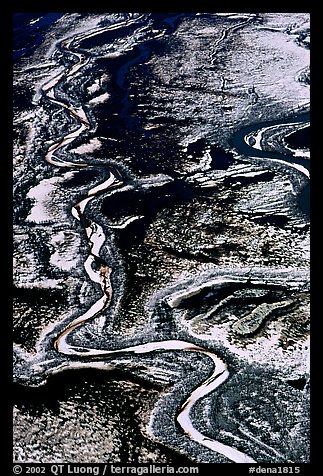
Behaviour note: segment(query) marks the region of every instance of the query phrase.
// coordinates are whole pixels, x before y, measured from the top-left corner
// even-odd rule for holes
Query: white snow
[[[103,191],[107,189],[113,184],[116,179],[114,175],[111,172],[110,175],[108,179],[102,183],[99,184],[95,187],[89,190],[88,193],[89,196],[96,195],[99,191]]]
[[[99,91],[100,90],[100,86],[99,81],[97,78],[92,85],[87,88],[88,92],[92,94],[94,94],[94,93]]]
[[[100,250],[105,241],[106,238],[103,229],[100,225],[96,224],[95,226],[95,230],[92,235],[91,237],[92,247],[92,253],[97,256],[99,256]]]
[[[72,269],[77,267],[79,259],[79,253],[80,239],[78,234],[74,232],[69,230],[68,232],[64,231],[60,231],[52,237],[50,243],[55,250],[50,259],[50,264],[59,268],[65,271],[68,271]]]
[[[40,17],[36,18],[38,19],[30,20],[29,24],[32,25],[38,22],[40,22],[38,21],[42,18]]]
[[[144,218],[144,216],[142,215],[137,215],[139,216],[135,216],[127,217],[121,224],[115,225],[109,225],[109,228],[118,229],[124,229],[131,223],[140,219]]]
[[[63,285],[62,281],[61,280],[53,279],[46,279],[42,280],[34,280],[31,282],[26,282],[22,284],[17,285],[18,288],[31,289],[39,289],[37,288],[46,289],[57,289],[57,288],[61,289]]]
[[[28,192],[27,197],[31,199],[35,204],[31,209],[30,213],[26,219],[27,222],[33,222],[38,224],[52,222],[54,218],[53,215],[53,209],[51,197],[55,196],[58,184],[64,181],[64,177],[53,177],[48,179],[43,179],[39,184],[34,187]]]
[[[105,102],[109,99],[110,95],[106,92],[99,96],[92,98],[89,102],[89,104],[94,104],[92,105],[99,104]]]
[[[235,279],[219,277],[201,284],[197,286],[191,287],[188,290],[176,292],[170,296],[167,300],[168,305],[173,308],[178,307],[181,302],[185,299],[189,297],[193,296],[197,294],[204,289],[223,283],[227,284],[228,283],[236,283],[240,278]],[[240,279],[242,281],[244,280]]]
[[[259,336],[255,342],[247,343],[244,348],[234,344],[228,339],[229,329],[227,324],[214,326],[205,332],[198,333],[192,330],[190,323],[189,325],[189,332],[193,335],[204,340],[211,340],[220,343],[231,352],[246,361],[252,363],[256,363],[273,368],[278,369],[285,376],[291,378],[296,378],[309,372],[309,346],[310,340],[309,336],[300,346],[289,350],[284,350],[279,343],[279,337],[275,329],[268,326],[267,331],[267,336]]]

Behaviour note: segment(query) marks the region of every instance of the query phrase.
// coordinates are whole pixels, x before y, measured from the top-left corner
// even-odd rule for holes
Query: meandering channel
[[[215,390],[226,381],[229,376],[228,366],[220,357],[204,348],[183,340],[166,340],[131,346],[116,350],[95,349],[71,345],[69,339],[71,332],[99,314],[110,305],[113,291],[110,276],[113,271],[108,264],[100,256],[100,251],[106,240],[104,229],[85,214],[88,203],[100,195],[123,185],[122,178],[110,168],[108,178],[103,182],[90,189],[85,196],[72,207],[72,216],[79,221],[86,235],[89,249],[89,253],[84,264],[85,269],[91,281],[101,287],[102,295],[86,312],[72,321],[55,337],[53,345],[58,352],[72,358],[97,360],[113,358],[118,356],[172,351],[195,352],[200,353],[208,357],[212,363],[213,369],[209,377],[190,394],[178,411],[176,419],[185,434],[194,441],[224,456],[233,462],[242,463],[250,463],[255,462],[252,458],[237,449],[205,436],[195,428],[190,416],[191,409],[198,401]],[[56,97],[56,88],[59,83],[66,80],[74,75],[90,61],[91,57],[73,47],[75,39],[82,40],[122,26],[119,23],[85,33],[63,40],[59,46],[61,51],[75,58],[75,63],[58,74],[43,86],[42,91],[49,102],[65,109],[75,121],[78,126],[75,130],[66,134],[49,147],[45,155],[45,160],[52,165],[58,167],[89,167],[86,162],[74,162],[67,160],[63,157],[62,149],[91,128],[90,120],[82,106],[76,108],[72,104],[68,104]],[[238,132],[233,139],[233,145],[247,155],[251,153],[256,156],[271,158],[274,154],[255,149],[248,145],[243,138],[253,130],[270,125],[279,124],[279,120],[245,128]],[[279,155],[279,159],[288,162],[292,160],[289,156]],[[308,164],[299,158],[295,162],[307,168]],[[249,22],[251,18],[246,21],[228,30],[240,27]],[[217,44],[225,38],[227,33],[223,32]],[[138,21],[138,19],[124,21],[123,24]],[[298,118],[295,122],[308,120],[304,117]]]
[[[294,156],[289,153],[284,154],[277,151],[267,151],[262,149],[260,145],[256,143],[254,147],[249,144],[248,137],[252,134],[256,134],[259,138],[258,143],[260,143],[261,135],[267,130],[274,127],[292,126],[293,125],[298,126],[301,124],[307,125],[310,120],[310,114],[307,112],[296,117],[262,122],[263,123],[253,124],[242,128],[233,135],[231,139],[231,145],[237,149],[241,153],[247,156],[279,161],[286,163],[303,173],[309,179],[310,161],[305,157]]]

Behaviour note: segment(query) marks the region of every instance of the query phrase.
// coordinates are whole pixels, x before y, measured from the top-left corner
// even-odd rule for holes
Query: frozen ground
[[[205,352],[223,359],[230,375],[211,393],[196,401],[185,424],[192,424],[196,432],[246,454],[257,462],[309,462],[309,216],[303,196],[309,184],[309,168],[292,161],[297,158],[309,160],[309,148],[287,149],[284,137],[301,127],[285,125],[309,108],[309,15],[305,13],[235,14],[202,14],[181,16],[174,20],[147,14],[66,14],[49,28],[42,43],[28,56],[20,58],[14,69],[14,329],[15,351],[14,460],[34,462],[231,462],[229,458],[191,438],[175,424],[181,404],[216,370]],[[154,352],[154,342],[189,342],[204,349],[201,353],[173,350]],[[244,127],[253,125],[247,139],[256,156],[232,146],[232,135]],[[100,313],[78,326],[72,324],[96,307],[111,284],[112,294]],[[150,352],[101,357],[105,351],[143,345]],[[57,163],[74,165],[55,167],[45,159],[54,146]],[[65,348],[75,352],[74,358],[64,354],[57,343],[65,332]],[[85,357],[86,350],[101,353],[96,363]],[[98,237],[104,238],[98,253],[94,252]],[[275,161],[267,152],[279,153]],[[269,120],[276,125],[262,127]]]

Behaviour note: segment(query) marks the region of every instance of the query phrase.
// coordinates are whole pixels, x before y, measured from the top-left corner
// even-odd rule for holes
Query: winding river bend
[[[295,117],[271,121],[267,121],[257,124],[250,125],[242,128],[233,135],[231,139],[231,145],[236,148],[238,152],[250,157],[261,158],[275,162],[287,164],[293,169],[295,169],[305,177],[307,181],[298,195],[299,207],[308,217],[310,212],[310,160],[306,156],[306,151],[299,156],[295,154],[292,155],[288,149],[284,153],[277,151],[264,150],[262,147],[262,137],[266,132],[271,130],[278,131],[282,130],[282,139],[287,136],[287,132],[284,133],[284,128],[296,131],[309,126],[310,122],[310,113],[306,112]],[[251,136],[255,143],[252,146],[250,140]]]
[[[68,343],[69,333],[102,312],[111,303],[112,289],[110,280],[111,268],[100,257],[100,249],[106,240],[102,227],[90,219],[85,214],[86,205],[94,198],[107,191],[122,185],[121,181],[110,170],[110,176],[106,181],[89,190],[87,196],[72,207],[72,214],[81,224],[86,234],[89,246],[89,254],[84,264],[87,273],[92,282],[101,285],[102,297],[97,301],[84,313],[67,325],[54,341],[54,348],[62,354],[75,357],[101,359],[127,354],[137,354],[178,350],[198,352],[208,356],[212,361],[214,369],[210,377],[189,396],[178,411],[177,420],[186,435],[197,442],[237,463],[249,463],[255,460],[237,449],[206,437],[194,428],[189,412],[196,402],[213,391],[227,379],[229,375],[226,363],[216,355],[192,343],[179,340],[173,340],[147,343],[114,351],[87,348],[81,349]],[[90,123],[83,108],[76,108],[57,99],[55,93],[55,88],[59,82],[71,77],[90,60],[83,54],[79,53],[73,49],[72,45],[75,38],[62,41],[60,45],[61,50],[73,54],[77,61],[71,68],[64,71],[48,82],[43,88],[43,93],[49,101],[66,109],[79,125],[78,129],[65,135],[57,142],[50,146],[45,156],[45,160],[52,165],[59,167],[87,167],[87,163],[74,163],[54,155],[61,149],[72,142],[86,130],[90,128]],[[108,27],[82,35],[82,40],[110,29]],[[92,266],[96,261],[100,261],[99,269],[95,271]]]
[[[101,289],[101,297],[83,314],[72,320],[55,338],[53,344],[55,350],[59,353],[74,359],[93,359],[93,362],[105,360],[124,355],[147,354],[171,351],[196,352],[206,356],[210,359],[213,368],[209,377],[191,393],[181,405],[177,413],[176,419],[182,430],[190,439],[223,456],[236,463],[250,463],[255,462],[250,456],[233,447],[207,437],[196,429],[191,418],[191,410],[197,402],[214,391],[227,380],[230,374],[227,364],[219,357],[205,348],[183,340],[164,340],[131,346],[116,350],[97,349],[72,345],[69,340],[71,332],[97,316],[109,306],[111,302],[113,291],[110,277],[113,270],[107,262],[102,259],[99,252],[106,241],[105,231],[101,225],[88,216],[86,212],[88,203],[111,190],[122,187],[124,182],[120,172],[110,168],[108,178],[103,182],[90,189],[84,197],[72,206],[71,212],[74,218],[78,220],[86,236],[89,250],[84,265],[86,271],[91,281]],[[77,40],[84,40],[122,26],[118,24],[96,29],[62,41],[59,46],[60,50],[75,59],[75,63],[61,72],[44,85],[42,89],[43,94],[49,102],[65,109],[77,125],[76,129],[66,134],[49,147],[45,155],[45,160],[50,164],[56,167],[81,168],[88,167],[89,163],[81,162],[73,162],[64,158],[64,147],[73,142],[85,132],[91,128],[91,123],[83,107],[76,107],[59,99],[56,94],[56,88],[60,83],[69,79],[89,63],[91,58],[72,45]],[[293,159],[289,156],[268,152],[251,147],[245,140],[246,135],[264,128],[275,125],[280,125],[281,121],[273,121],[242,129],[233,139],[233,145],[241,152],[247,155],[252,155],[269,159],[279,159],[291,164],[296,164],[308,170],[308,162],[300,158]],[[228,31],[224,30],[216,45],[226,38],[231,27]],[[308,117],[304,116],[294,121],[295,123],[308,121]],[[242,27],[254,18],[251,17],[234,28]],[[135,23],[138,19],[125,21],[124,24]]]
[[[257,124],[253,124],[242,128],[234,134],[231,140],[232,146],[237,148],[239,152],[247,156],[265,158],[263,159],[279,160],[286,163],[300,171],[309,179],[310,162],[307,158],[294,156],[287,153],[284,154],[277,151],[267,151],[262,149],[260,145],[258,147],[252,146],[248,143],[248,136],[252,134],[259,136],[259,143],[261,140],[261,134],[271,128],[281,128],[284,126],[294,126],[297,131],[297,126],[309,124],[310,114],[307,112],[295,117],[271,121],[267,121]]]

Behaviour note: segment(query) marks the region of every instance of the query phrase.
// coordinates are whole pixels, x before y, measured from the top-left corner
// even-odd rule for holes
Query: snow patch
[[[107,93],[105,93],[101,95],[93,98],[89,101],[89,104],[99,104],[105,102],[109,99],[110,95]]]
[[[100,89],[99,81],[97,78],[94,83],[90,86],[87,89],[89,93],[94,94],[94,93],[99,91]]]
[[[55,235],[53,236],[50,243],[56,251],[50,256],[50,263],[64,271],[68,271],[77,266],[79,259],[79,255],[80,239],[77,233],[70,231],[60,231]]]
[[[44,179],[37,185],[29,190],[27,197],[35,203],[26,219],[27,222],[31,222],[39,224],[53,222],[57,213],[57,205],[54,201],[58,193],[59,184],[73,177],[73,172],[68,172],[59,177],[52,177],[48,179]]]

